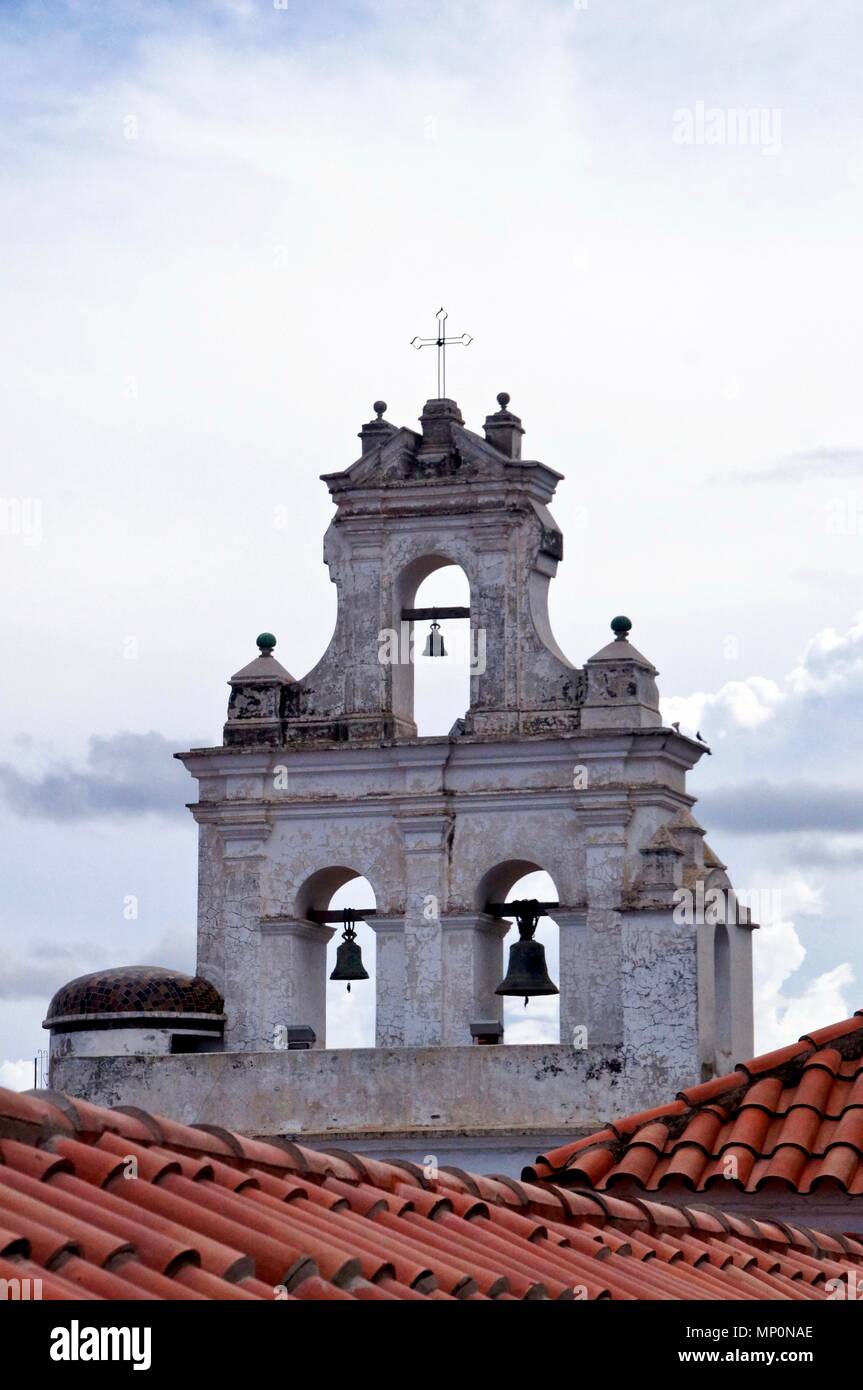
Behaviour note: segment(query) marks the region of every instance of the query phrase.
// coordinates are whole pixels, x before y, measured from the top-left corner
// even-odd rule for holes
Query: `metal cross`
[[[427,346],[433,345],[437,347],[437,375],[438,399],[444,398],[446,393],[445,368],[446,364],[445,354],[447,345],[469,345],[473,340],[471,335],[466,334],[456,337],[446,337],[445,326],[448,315],[444,309],[440,308],[436,315],[438,326],[438,332],[436,337],[424,338],[417,336],[411,341],[411,345],[417,349]]]

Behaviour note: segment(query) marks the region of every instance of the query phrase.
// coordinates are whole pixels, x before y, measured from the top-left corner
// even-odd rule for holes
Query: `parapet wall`
[[[170,1056],[68,1057],[52,1061],[51,1087],[102,1105],[132,1105],[187,1123],[208,1123],[256,1136],[277,1135],[358,1146],[365,1140],[389,1140],[392,1152],[405,1150],[404,1137],[459,1137],[546,1133],[565,1139],[598,1128],[609,1119],[662,1102],[693,1081],[692,1072],[647,1055],[624,1060],[621,1049],[601,1044],[582,1050],[562,1045],[525,1045],[182,1054]]]

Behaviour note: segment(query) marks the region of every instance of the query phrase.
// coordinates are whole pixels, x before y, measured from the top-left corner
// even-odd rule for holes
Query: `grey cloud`
[[[863,790],[837,784],[800,781],[780,784],[763,781],[727,787],[704,793],[699,802],[699,812],[707,824],[733,832],[768,835],[802,832],[854,833],[863,832]]]
[[[0,764],[0,787],[10,808],[20,816],[55,821],[68,821],[110,817],[133,817],[147,814],[182,815],[186,801],[193,798],[194,788],[183,768],[172,756],[175,751],[191,744],[168,740],[159,733],[136,734],[127,732],[104,738],[95,736],[90,739],[88,755],[82,768],[61,762],[55,770],[30,779],[9,763]]]
[[[826,835],[815,838],[792,836],[786,848],[785,859],[799,867],[828,868],[838,872],[845,870],[858,871],[863,864],[863,838],[856,840],[837,840]]]
[[[27,955],[9,951],[0,951],[0,998],[8,1001],[35,998],[43,999],[46,1003],[59,986],[70,979],[98,968],[98,964],[105,951],[95,943],[87,942],[61,944],[44,941],[34,944]]]
[[[791,454],[768,469],[747,470],[714,476],[710,481],[717,483],[797,482],[823,478],[850,478],[863,477],[863,449],[820,448]]]
[[[154,940],[130,947],[126,944],[120,949],[108,941],[101,943],[86,941],[59,942],[39,939],[29,947],[27,953],[0,950],[0,999],[11,1001],[35,998],[46,1004],[61,985],[83,974],[124,964],[150,964],[195,973],[195,932],[194,923],[181,927],[173,927]]]

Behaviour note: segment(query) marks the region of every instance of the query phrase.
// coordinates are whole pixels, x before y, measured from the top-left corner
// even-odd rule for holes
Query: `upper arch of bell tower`
[[[548,507],[562,475],[541,462],[522,458],[523,425],[501,392],[497,410],[485,419],[482,436],[467,428],[455,400],[427,400],[416,430],[387,421],[385,401],[375,402],[375,418],[361,427],[361,455],[345,470],[322,475],[337,508],[324,538],[324,560],[338,591],[337,623],[329,646],[315,667],[299,680],[279,668],[265,699],[257,688],[251,701],[235,679],[225,742],[371,743],[417,737],[413,716],[413,601],[421,581],[443,565],[460,565],[470,584],[470,606],[462,614],[470,622],[471,693],[462,733],[490,737],[573,732],[580,726],[586,674],[566,657],[552,636],[546,593],[563,557],[563,537]]]

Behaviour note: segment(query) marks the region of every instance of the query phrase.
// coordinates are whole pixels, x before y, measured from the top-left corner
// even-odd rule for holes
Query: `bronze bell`
[[[541,914],[538,900],[521,900],[508,905],[516,919],[520,938],[510,948],[507,974],[494,993],[506,996],[523,996],[526,1007],[529,997],[558,994],[559,990],[547,973],[545,950],[542,944],[534,940],[533,936]]]
[[[360,946],[356,941],[356,932],[353,925],[353,918],[347,918],[343,931],[343,939],[337,949],[337,959],[335,967],[329,978],[336,981],[347,980],[347,993],[351,990],[351,981],[369,979],[368,974],[363,965]]]
[[[440,625],[438,621],[434,620],[431,624],[431,628],[426,643],[424,651],[424,656],[429,657],[442,657],[446,656],[446,652],[443,637],[440,631]]]

